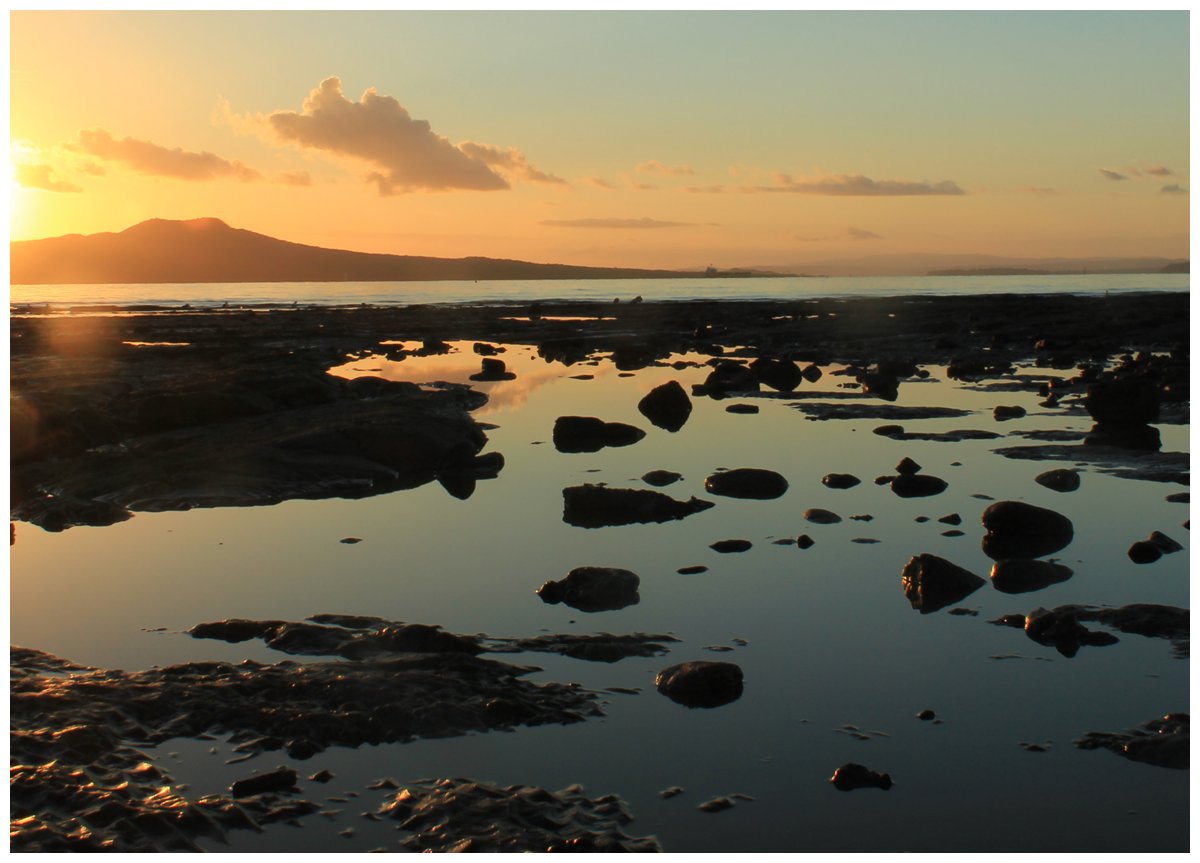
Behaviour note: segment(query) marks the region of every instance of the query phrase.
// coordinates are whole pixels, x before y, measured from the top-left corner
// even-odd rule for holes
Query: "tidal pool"
[[[1187,506],[1165,500],[1184,485],[1124,479],[1081,465],[1081,489],[1062,494],[1033,482],[1036,475],[1074,462],[1016,460],[995,454],[999,448],[1034,443],[1021,432],[1087,432],[1092,421],[1080,407],[1043,408],[1035,391],[996,391],[947,379],[943,366],[901,384],[895,403],[863,397],[828,365],[822,378],[782,397],[695,398],[688,422],[675,434],[654,427],[636,407],[654,386],[675,379],[688,390],[708,375],[707,356],[687,354],[629,374],[602,357],[569,366],[541,359],[532,346],[510,345],[500,354],[514,380],[471,382],[481,363],[470,342],[453,342],[446,354],[393,360],[395,343],[337,365],[332,374],[472,385],[490,397],[473,415],[490,426],[486,451],[504,454],[505,468],[462,501],[437,484],[360,500],[291,501],[274,506],[140,514],[124,523],[52,534],[19,522],[11,552],[11,641],[88,665],[132,669],[203,659],[283,660],[257,640],[232,645],[181,634],[195,623],[230,618],[302,620],[321,611],[363,614],[496,636],[605,632],[672,633],[667,655],[597,664],[543,653],[496,656],[543,669],[532,680],[574,681],[603,693],[605,717],[578,723],[355,749],[332,748],[300,763],[277,751],[237,765],[226,741],[176,740],[149,752],[192,795],[215,793],[254,770],[290,763],[303,777],[327,767],[334,779],[300,786],[310,800],[356,794],[293,827],[238,832],[212,850],[281,851],[400,849],[394,824],[362,819],[386,793],[366,787],[384,776],[402,784],[426,777],[461,777],[621,795],[635,816],[626,833],[657,836],[666,851],[1180,851],[1188,849],[1188,774],[1073,746],[1088,731],[1123,731],[1189,705],[1188,664],[1162,639],[1119,633],[1116,645],[1082,648],[1073,659],[989,620],[1061,605],[1189,604]],[[922,615],[905,598],[900,572],[914,554],[932,553],[986,578],[993,562],[982,552],[980,515],[992,500],[1010,499],[1053,509],[1074,522],[1074,541],[1050,557],[1074,570],[1071,578],[1033,593],[1005,594],[987,584],[950,608]],[[563,522],[563,488],[589,483],[649,490],[641,476],[660,468],[683,476],[660,490],[676,499],[703,498],[717,505],[678,521],[588,529]],[[591,614],[542,601],[533,591],[579,566],[620,567],[641,576],[638,604]],[[746,690],[739,700],[713,709],[687,709],[654,691],[657,671],[685,660],[726,660],[742,667]],[[887,419],[810,419],[794,405],[824,403],[960,408],[969,416],[898,421],[908,432],[987,430],[1003,437],[955,442],[896,440],[873,433]],[[639,443],[592,453],[558,453],[551,440],[555,419],[565,415],[591,416],[644,429]],[[787,478],[789,489],[775,500],[740,500],[706,493],[704,479],[719,468],[767,468]],[[949,485],[940,495],[906,499],[873,482],[907,456]],[[847,761],[890,774],[894,787],[839,793],[827,780]],[[1184,545],[1184,551],[1139,567],[1125,550],[1157,529]],[[1162,424],[1162,451],[1187,452],[1187,426]],[[753,543],[743,554],[718,554],[709,545],[730,538]],[[705,800],[737,794],[733,809],[709,813],[696,808]],[[805,522],[808,508],[828,509],[843,517],[836,525]],[[829,473],[851,473],[863,481],[846,490],[820,482]],[[1003,422],[992,418],[996,405],[1020,405],[1027,415]],[[1021,368],[1021,375],[1068,377],[1071,371]],[[808,549],[775,543],[802,534],[815,540]],[[757,405],[759,413],[728,413],[736,402]],[[665,800],[658,793],[673,785],[685,792]]]

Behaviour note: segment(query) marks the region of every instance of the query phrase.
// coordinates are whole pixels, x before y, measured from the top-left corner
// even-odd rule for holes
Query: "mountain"
[[[865,256],[860,258],[812,261],[788,265],[790,270],[815,275],[841,276],[846,275],[879,276],[930,275],[1025,275],[1067,273],[1151,273],[1164,272],[1166,267],[1182,265],[1177,259],[1155,257],[1135,258],[1030,258],[969,254],[909,253]]]
[[[351,252],[292,243],[242,229],[235,229],[215,217],[183,221],[152,219],[118,233],[82,234],[10,243],[10,284],[59,284],[366,281],[642,278],[688,277],[696,273],[659,270],[591,267],[475,257],[457,259]]]

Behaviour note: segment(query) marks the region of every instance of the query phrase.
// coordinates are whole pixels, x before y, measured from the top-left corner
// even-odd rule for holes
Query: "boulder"
[[[1035,482],[1049,489],[1064,493],[1077,490],[1080,486],[1080,478],[1077,471],[1068,469],[1056,469],[1042,473],[1035,477]]]
[[[634,444],[645,436],[645,432],[633,426],[621,423],[607,422],[594,417],[563,416],[556,419],[553,431],[553,440],[555,448],[562,453],[589,453],[596,452],[605,447],[620,447]]]
[[[1066,547],[1073,540],[1073,526],[1069,519],[1059,513],[1018,501],[999,501],[989,506],[982,515],[982,522],[987,532],[982,544],[983,552],[994,560],[1006,560],[1012,558],[1038,558]]]
[[[1071,569],[1063,565],[1050,561],[1016,558],[995,562],[989,577],[994,588],[1004,593],[1012,594],[1036,591],[1068,579],[1074,574]]]
[[[776,472],[764,469],[748,468],[740,468],[714,473],[705,480],[705,487],[710,493],[728,497],[747,499],[774,499],[783,495],[789,489],[786,479]]]
[[[284,767],[279,767],[272,771],[233,782],[230,787],[230,795],[235,798],[243,798],[267,792],[276,792],[289,790],[296,786],[297,775],[295,771]]]
[[[639,592],[640,578],[631,571],[615,568],[586,566],[571,570],[566,577],[558,581],[547,581],[535,592],[547,604],[562,603],[584,612],[615,610],[637,604],[640,600]]]
[[[743,692],[743,674],[741,668],[734,663],[709,661],[692,661],[671,666],[659,672],[656,678],[657,690],[675,702],[691,708],[711,708],[730,703],[740,698]]]
[[[638,409],[652,424],[669,432],[675,432],[682,428],[690,415],[692,408],[691,400],[681,385],[676,381],[670,381],[653,389],[638,402]]]
[[[564,522],[576,526],[591,528],[642,523],[659,523],[680,519],[712,507],[714,503],[693,497],[686,501],[679,501],[659,492],[635,489],[615,489],[597,485],[587,484],[563,489]]]
[[[906,597],[914,609],[926,615],[958,602],[981,587],[985,583],[984,579],[940,557],[926,553],[912,557],[902,570],[902,583]]]
[[[1043,608],[1034,609],[1026,616],[1024,630],[1030,639],[1047,646],[1052,646],[1062,655],[1069,658],[1074,656],[1081,646],[1107,646],[1118,642],[1117,638],[1109,633],[1089,630],[1080,623],[1076,615],[1076,609],[1070,606],[1064,606],[1050,610]]]

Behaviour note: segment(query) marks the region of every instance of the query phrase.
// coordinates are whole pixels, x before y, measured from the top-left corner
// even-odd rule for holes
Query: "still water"
[[[1190,280],[1189,274],[1121,274],[1101,275],[822,277],[635,279],[611,280],[535,280],[395,282],[331,282],[87,285],[11,285],[10,301],[17,305],[47,303],[52,307],[101,304],[130,304],[214,306],[315,304],[330,305],[498,302],[562,299],[567,300],[628,300],[640,295],[646,300],[792,299],[992,294],[1097,294],[1133,291],[1187,291]]]
[[[12,641],[86,664],[132,669],[196,659],[283,659],[259,644],[192,640],[180,632],[198,622],[234,617],[300,619],[319,612],[361,613],[499,636],[561,632],[672,633],[680,639],[665,656],[602,665],[536,653],[499,658],[543,668],[532,679],[576,681],[589,688],[638,687],[637,695],[604,693],[606,716],[582,723],[351,750],[333,748],[294,766],[303,777],[327,766],[335,780],[301,787],[313,799],[357,790],[341,816],[232,836],[234,851],[397,849],[394,829],[357,816],[377,806],[385,792],[364,790],[373,780],[457,776],[559,789],[580,782],[591,796],[619,793],[635,815],[630,835],[657,835],[667,851],[1150,851],[1188,848],[1188,775],[1072,746],[1087,731],[1122,731],[1188,705],[1188,666],[1165,641],[1121,634],[1119,643],[1066,658],[989,619],[1069,603],[1118,606],[1139,601],[1188,607],[1188,551],[1139,567],[1124,555],[1129,544],[1159,529],[1188,547],[1188,506],[1164,501],[1179,485],[1120,479],[1083,467],[1081,490],[1063,495],[1034,483],[1034,476],[1061,463],[1009,460],[992,451],[1028,442],[1019,431],[1089,429],[1086,413],[1040,408],[1033,392],[992,392],[946,379],[944,367],[901,385],[898,405],[951,406],[973,411],[969,417],[903,422],[907,431],[992,430],[1006,437],[957,443],[896,441],[871,433],[883,420],[810,420],[792,405],[813,400],[755,398],[760,414],[729,414],[726,401],[697,398],[688,424],[673,435],[649,424],[635,409],[641,396],[663,381],[700,382],[707,368],[655,366],[622,376],[610,363],[564,365],[543,361],[530,346],[510,345],[502,356],[516,380],[475,384],[491,398],[476,414],[506,466],[465,501],[452,498],[437,484],[363,500],[294,501],[270,507],[139,514],[126,523],[53,534],[19,523],[11,555]],[[978,615],[918,614],[905,599],[899,573],[911,556],[928,551],[985,577],[992,563],[980,550],[980,514],[990,500],[1018,499],[1060,511],[1075,523],[1075,541],[1056,556],[1075,576],[1036,593],[1007,595],[985,585],[958,604]],[[583,529],[562,522],[562,488],[588,482],[647,489],[639,477],[656,468],[684,475],[664,493],[715,500],[714,508],[667,524]],[[627,568],[642,577],[638,605],[591,614],[541,602],[534,589],[584,564]],[[745,693],[738,701],[712,710],[688,710],[654,691],[654,674],[670,664],[699,658],[737,662],[745,673]],[[217,792],[250,771],[289,762],[280,752],[233,766],[223,742],[178,740],[153,753],[194,795]],[[449,355],[390,362],[380,354],[347,359],[333,374],[464,382],[480,365],[468,342]],[[648,433],[639,443],[592,454],[559,454],[550,440],[555,417],[573,414],[634,424]],[[736,500],[706,494],[703,479],[719,467],[765,467],[786,476],[791,488],[777,501]],[[872,481],[907,455],[950,485],[937,497],[902,499]],[[838,793],[826,780],[849,760],[892,775],[893,789]],[[756,798],[719,813],[700,812],[699,802],[739,792]],[[1187,451],[1187,427],[1162,425],[1163,450]],[[864,481],[849,490],[828,489],[820,481],[829,472],[852,473]],[[745,554],[717,554],[709,544],[734,537],[754,543]],[[812,506],[841,514],[838,525],[808,524],[801,514]],[[798,391],[844,393],[828,366],[824,378]],[[1025,407],[1023,419],[997,423],[991,409],[1000,404]],[[939,516],[960,513],[964,536],[944,536]],[[771,542],[803,533],[816,541],[807,551]],[[657,792],[675,784],[686,793],[664,801]],[[682,576],[677,569],[698,563],[709,571]],[[918,721],[924,709],[934,709],[941,723]],[[1068,372],[1022,369],[1048,378]]]

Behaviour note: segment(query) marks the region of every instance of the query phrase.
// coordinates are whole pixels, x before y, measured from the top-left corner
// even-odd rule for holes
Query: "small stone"
[[[708,570],[708,566],[698,565],[694,565],[692,566],[686,566],[677,570],[677,574],[689,575],[702,573]]]
[[[904,457],[895,467],[896,473],[903,475],[909,475],[918,473],[922,469],[921,466],[909,457]]]
[[[711,813],[723,811],[734,807],[734,801],[728,797],[717,797],[700,804],[697,808],[702,811]]]
[[[831,473],[824,476],[821,481],[827,487],[835,489],[846,489],[851,488],[857,485],[861,482],[858,478],[850,474],[838,473]]]
[[[938,518],[938,522],[950,525],[959,525],[962,523],[962,519],[960,515],[955,513]]]
[[[842,520],[840,516],[828,510],[817,508],[810,508],[802,515],[806,520],[813,523],[822,524],[831,524],[838,523]]]
[[[847,763],[838,768],[829,781],[840,791],[849,791],[864,788],[879,788],[883,790],[889,790],[893,784],[889,774],[873,772],[862,765],[854,763]]]
[[[1004,421],[1021,418],[1026,415],[1025,409],[1019,406],[997,406],[993,412],[993,416],[996,421]]]
[[[797,546],[802,549],[807,549],[814,545],[815,541],[808,535],[804,534],[799,536],[796,541]]]
[[[664,799],[669,799],[684,793],[685,789],[678,786],[671,786],[659,792],[659,796]]]
[[[918,719],[925,721],[929,721],[936,718],[936,713],[931,709],[926,709],[921,711],[916,715]]]
[[[327,783],[335,776],[328,769],[324,769],[313,774],[308,777],[310,781],[321,783]]]
[[[737,403],[726,406],[725,411],[732,414],[759,414],[760,408],[756,405],[741,403]]]
[[[714,543],[709,546],[713,550],[723,554],[728,553],[740,553],[748,550],[753,546],[750,541],[742,539],[729,539],[719,541]]]
[[[1065,493],[1077,490],[1080,486],[1080,478],[1077,471],[1066,469],[1057,469],[1042,473],[1035,477],[1035,482],[1049,489]]]
[[[1151,542],[1147,541],[1139,541],[1132,544],[1127,552],[1128,557],[1135,563],[1140,564],[1147,564],[1152,563],[1161,558],[1162,552],[1160,548]]]
[[[347,537],[338,541],[343,544],[356,544],[362,541],[362,539],[357,537]]]

